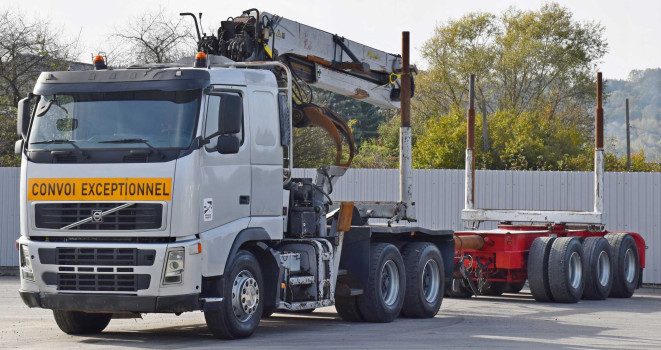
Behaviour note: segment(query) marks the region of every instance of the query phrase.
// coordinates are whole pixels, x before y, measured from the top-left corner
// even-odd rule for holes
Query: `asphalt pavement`
[[[642,288],[631,299],[610,299],[603,301],[581,301],[577,304],[536,303],[526,289],[520,294],[511,294],[500,297],[483,297],[467,299],[445,299],[439,313],[432,319],[398,319],[390,324],[348,323],[340,320],[333,307],[320,309],[311,314],[275,314],[271,318],[263,319],[258,329],[251,338],[237,341],[224,341],[213,338],[207,330],[202,312],[185,313],[180,316],[165,314],[149,314],[140,319],[114,319],[102,334],[91,336],[70,336],[61,332],[55,323],[50,310],[30,309],[24,305],[18,294],[19,283],[17,277],[0,277],[0,348],[53,349],[133,349],[137,348],[178,349],[258,349],[457,349],[462,348],[485,349],[511,348],[526,349],[661,349],[661,289]]]

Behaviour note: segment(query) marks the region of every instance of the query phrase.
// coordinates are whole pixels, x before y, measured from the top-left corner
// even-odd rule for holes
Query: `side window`
[[[217,95],[209,95],[206,113],[206,123],[204,137],[208,137],[212,135],[218,131],[218,121],[219,117],[223,111],[220,108],[220,102],[222,97]],[[217,146],[218,136],[214,136],[210,141],[205,147],[208,152],[215,151]],[[244,141],[244,130],[243,126],[244,124],[242,119],[241,131],[234,135],[240,140],[240,144],[243,145]]]

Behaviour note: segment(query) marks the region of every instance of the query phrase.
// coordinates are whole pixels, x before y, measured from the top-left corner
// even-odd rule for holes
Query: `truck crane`
[[[408,58],[408,32],[403,37],[403,56],[389,54],[284,18],[252,9],[221,23],[216,35],[201,33],[195,17],[199,51],[195,57],[174,63],[134,65],[126,69],[110,69],[102,56],[95,57],[92,72],[42,72],[32,93],[19,103],[16,152],[21,158],[19,250],[22,300],[30,307],[52,309],[57,326],[67,334],[101,333],[113,318],[139,317],[144,313],[179,313],[202,310],[210,332],[218,338],[233,339],[251,336],[262,319],[279,310],[298,312],[333,305],[345,321],[389,322],[401,315],[416,318],[431,318],[439,311],[446,287],[452,283],[453,231],[416,227],[411,177],[409,101],[413,89]],[[312,104],[310,85],[387,108],[402,108],[400,202],[332,202],[332,188],[349,167],[354,150],[350,130],[340,116],[328,108]],[[318,124],[330,134],[338,147],[335,163],[317,170],[315,179],[292,177],[292,128]],[[387,218],[388,224],[370,224],[370,218]]]

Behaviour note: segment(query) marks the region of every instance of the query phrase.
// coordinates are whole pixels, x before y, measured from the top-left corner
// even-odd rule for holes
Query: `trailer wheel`
[[[76,311],[60,310],[53,310],[55,320],[58,326],[64,333],[72,335],[81,334],[96,334],[102,332],[108,325],[112,317],[112,313],[88,313]]]
[[[553,301],[553,298],[550,287],[548,270],[549,266],[549,256],[552,245],[555,238],[551,237],[537,237],[532,244],[529,253],[527,265],[527,269],[529,285],[532,295],[536,301],[543,302],[549,302]]]
[[[453,298],[469,298],[474,294],[468,285],[467,287],[465,280],[462,278],[454,278],[451,285],[451,289],[446,290],[446,296]]]
[[[258,327],[263,311],[263,304],[260,299],[263,282],[261,270],[258,262],[254,255],[241,249],[232,262],[227,274],[227,279],[224,287],[222,304],[219,310],[205,311],[204,315],[208,328],[215,337],[223,339],[233,339],[250,337]]]
[[[587,237],[583,243],[583,248],[585,256],[585,270],[586,274],[585,279],[585,287],[583,297],[587,299],[598,300],[602,300],[607,298],[611,291],[613,283],[612,262],[612,257],[611,248],[607,240],[602,237]]]
[[[361,314],[357,304],[357,298],[353,296],[347,297],[335,297],[335,307],[337,312],[342,320],[349,322],[361,322],[366,321]]]
[[[445,280],[443,260],[439,249],[433,244],[425,242],[415,242],[407,245],[403,253],[403,258],[406,271],[406,288],[403,307],[402,311],[404,316],[414,318],[430,318],[435,316],[440,309],[444,294],[444,289]]]
[[[554,301],[562,303],[575,303],[579,301],[583,294],[585,284],[584,265],[584,255],[582,246],[580,240],[574,237],[563,237],[556,239],[553,243],[549,257],[549,283]]]
[[[523,288],[525,285],[525,281],[521,282],[506,283],[503,290],[503,293],[509,293],[516,294],[520,292]]]
[[[631,235],[624,233],[608,233],[605,237],[612,247],[613,275],[613,283],[610,295],[611,297],[628,298],[632,296],[639,283],[640,275],[640,265],[638,251],[635,241]]]
[[[505,286],[505,283],[501,282],[491,282],[487,281],[482,287],[480,291],[482,295],[491,296],[499,296],[503,294]]]
[[[394,245],[386,243],[372,243],[370,251],[370,262],[368,279],[365,292],[361,295],[357,297],[357,302],[360,313],[366,321],[373,322],[391,322],[399,315],[402,309],[406,287],[406,282],[405,269],[402,258],[398,250]]]

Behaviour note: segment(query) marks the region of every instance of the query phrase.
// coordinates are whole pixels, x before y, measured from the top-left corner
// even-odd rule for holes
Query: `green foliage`
[[[517,113],[513,111],[499,111],[488,117],[488,134],[490,145],[489,151],[484,153],[482,139],[477,136],[475,147],[476,167],[483,169],[540,170],[583,170],[591,164],[591,152],[587,141],[577,128],[564,124],[558,120],[545,118],[538,113],[529,112]],[[413,152],[413,164],[415,168],[442,168],[459,169],[465,167],[465,152],[467,125],[465,113],[455,107],[449,114],[428,120],[423,133],[419,136]],[[481,118],[476,118],[476,135],[481,135],[482,127]]]
[[[639,152],[632,152],[631,157],[631,171],[636,172],[657,172],[661,171],[661,163],[653,162],[648,161],[644,150],[642,148]],[[605,154],[605,171],[622,172],[627,171],[627,160],[626,155],[619,157],[616,154],[610,153]]]

